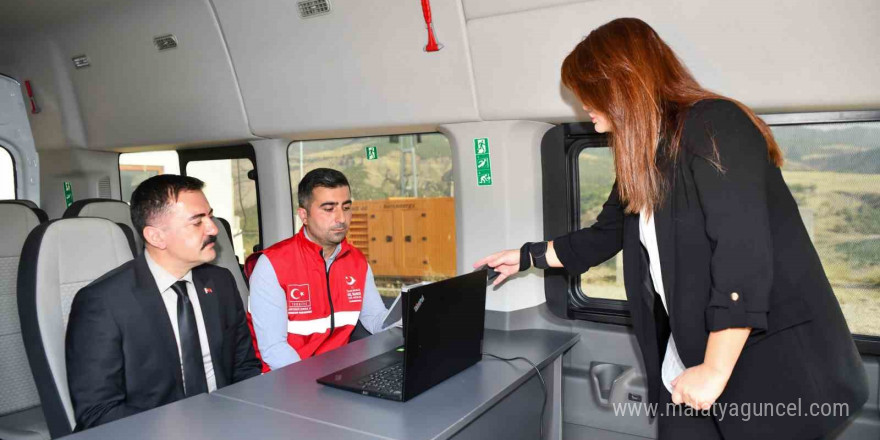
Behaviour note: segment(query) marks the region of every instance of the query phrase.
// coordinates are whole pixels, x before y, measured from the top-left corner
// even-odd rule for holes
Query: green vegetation
[[[579,171],[580,215],[580,223],[582,227],[588,227],[593,224],[601,210],[602,205],[607,199],[615,179],[613,157],[610,148],[590,148],[582,150],[578,158]],[[622,276],[618,271],[619,258],[615,257],[591,269],[581,276],[581,290],[590,297],[622,300],[626,299]]]
[[[855,268],[861,268],[875,266],[880,264],[880,238],[875,238],[864,241],[845,242],[835,245],[835,250],[843,255],[844,259]],[[880,287],[880,280],[874,280],[876,287]]]
[[[581,215],[581,227],[587,227],[593,224],[601,209],[602,205],[607,199],[615,179],[615,174],[611,150],[607,148],[591,148],[582,150],[578,157],[579,173],[579,184]]]

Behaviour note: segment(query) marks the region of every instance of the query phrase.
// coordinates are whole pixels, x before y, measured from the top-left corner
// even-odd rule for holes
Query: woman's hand
[[[519,272],[520,264],[520,249],[512,249],[495,253],[481,259],[472,266],[478,268],[486,264],[497,272],[499,272],[499,276],[494,280],[493,285],[497,286],[507,278],[515,273]]]
[[[723,391],[730,376],[704,363],[694,367],[688,368],[671,383],[673,387],[672,402],[676,404],[683,403],[697,410],[709,409]]]

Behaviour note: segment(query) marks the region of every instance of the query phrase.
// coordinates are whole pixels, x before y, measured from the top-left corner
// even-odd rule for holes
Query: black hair
[[[205,183],[193,177],[169,174],[164,174],[148,178],[139,184],[132,194],[130,202],[130,212],[133,225],[142,238],[145,238],[143,232],[145,226],[150,225],[153,219],[163,214],[170,204],[176,202],[181,191],[201,191]]]
[[[336,170],[327,168],[317,168],[307,173],[298,184],[298,195],[297,193],[299,207],[307,209],[312,197],[313,190],[317,187],[336,188],[344,186],[351,188],[347,179],[341,172]]]

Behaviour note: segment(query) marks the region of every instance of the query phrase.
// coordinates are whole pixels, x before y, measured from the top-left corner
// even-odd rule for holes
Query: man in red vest
[[[262,251],[259,256],[249,257],[247,267],[250,283],[250,306],[257,353],[263,362],[263,372],[279,368],[309,357],[329,351],[346,344],[359,319],[367,331],[374,333],[382,330],[382,323],[386,310],[376,287],[372,272],[364,255],[345,240],[352,216],[351,208],[352,202],[349,182],[341,172],[324,167],[308,172],[298,185],[298,215],[304,225],[297,234]]]

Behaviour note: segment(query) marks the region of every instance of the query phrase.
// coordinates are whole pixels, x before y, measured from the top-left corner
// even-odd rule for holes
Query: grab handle
[[[637,371],[633,367],[629,366],[610,363],[596,362],[591,362],[590,367],[590,375],[594,393],[599,405],[603,407],[610,407],[613,401],[619,400],[614,396],[618,396],[622,391],[623,384],[630,382],[630,377],[636,375]]]

